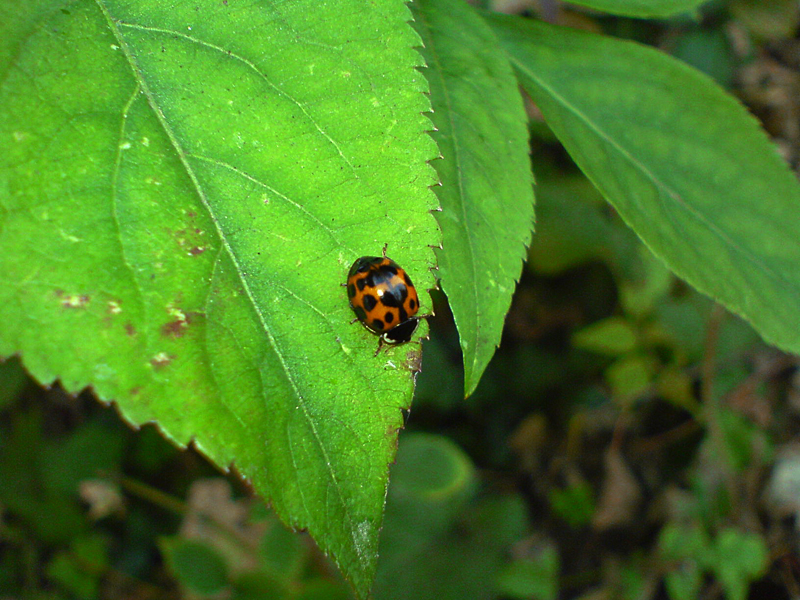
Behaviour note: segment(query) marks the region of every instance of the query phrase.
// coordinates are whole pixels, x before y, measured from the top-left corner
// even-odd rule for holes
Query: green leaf
[[[28,383],[28,378],[23,367],[18,358],[14,357],[6,361],[0,360],[0,410],[4,409],[15,401]]]
[[[98,534],[85,534],[75,538],[71,542],[69,551],[58,552],[49,563],[46,570],[47,576],[62,588],[70,592],[72,596],[88,600],[92,598],[98,597],[99,587],[104,574],[108,567],[108,542],[104,537]]]
[[[658,541],[659,552],[665,560],[678,561],[688,559],[704,563],[710,546],[710,540],[704,530],[697,526],[685,526],[674,523],[669,523],[660,530]]]
[[[229,584],[227,566],[221,556],[210,545],[197,541],[178,538],[166,538],[161,541],[161,548],[171,571],[178,581],[189,590],[194,593],[206,596],[220,594]]]
[[[563,488],[553,487],[548,494],[552,511],[560,517],[571,526],[577,528],[588,524],[595,512],[596,505],[592,488],[586,481],[577,481]]]
[[[69,592],[70,596],[87,600],[91,600],[98,597],[99,578],[96,574],[88,572],[82,564],[69,552],[60,552],[54,556],[47,566],[46,571],[47,577],[59,587]]]
[[[475,499],[476,492],[474,467],[465,453],[448,438],[425,434],[412,434],[402,436],[387,504],[386,522],[381,540],[381,558],[373,596],[374,600],[454,600],[492,597],[495,580],[511,544],[522,537],[526,529],[526,508],[518,496],[492,496]]]
[[[697,597],[703,582],[702,574],[710,552],[710,541],[706,533],[699,527],[690,527],[669,523],[663,527],[659,535],[658,543],[659,551],[664,560],[676,562],[665,577],[665,583],[671,600],[690,600]]]
[[[611,388],[615,401],[626,405],[648,389],[658,367],[656,360],[651,356],[644,354],[630,354],[617,359],[605,372],[605,378]]]
[[[530,248],[528,266],[537,272],[549,275],[558,274],[576,266],[594,260],[604,260],[611,262],[613,252],[608,243],[615,233],[613,225],[607,214],[607,205],[600,194],[582,174],[566,175],[555,171],[545,163],[533,165],[536,173],[536,199],[537,229]]]
[[[610,356],[617,356],[631,351],[637,346],[637,334],[635,329],[628,320],[622,317],[617,316],[604,319],[591,324],[577,331],[572,337],[572,345],[578,348]]]
[[[88,528],[84,509],[79,505],[77,493],[65,494],[63,489],[52,486],[53,478],[46,475],[51,466],[45,460],[46,455],[55,451],[64,441],[60,438],[52,439],[52,432],[46,434],[40,407],[35,406],[31,408],[12,411],[9,419],[1,424],[0,436],[0,503],[9,514],[13,514],[42,541],[51,544],[65,544],[71,542]]]
[[[439,145],[443,158],[433,163],[443,184],[437,191],[443,210],[437,214],[443,237],[443,249],[437,253],[442,287],[446,294],[459,332],[465,371],[465,395],[473,393],[500,340],[504,322],[531,236],[533,217],[533,196],[526,119],[516,80],[507,59],[499,52],[497,37],[464,0],[423,0],[413,3],[416,26],[424,42],[423,54],[427,67],[424,72],[430,82],[433,111],[431,118],[436,128],[432,135]]]
[[[715,540],[716,559],[714,569],[725,591],[728,600],[744,600],[747,596],[747,592],[750,583],[764,574],[769,564],[769,554],[765,540],[757,534],[737,530],[733,528],[726,528],[721,531]]]
[[[678,35],[671,46],[670,53],[714,79],[718,84],[725,88],[729,88],[734,80],[736,66],[736,59],[729,38],[722,28],[718,29],[689,31]]]
[[[223,468],[234,462],[290,527],[307,528],[325,551],[331,552],[360,595],[366,596],[376,566],[378,533],[402,409],[410,404],[419,349],[416,342],[374,355],[377,339],[354,323],[342,282],[356,257],[379,254],[385,243],[422,292],[436,283],[430,272],[440,237],[433,217],[435,172],[426,162],[437,154],[428,130],[426,84],[416,69],[422,62],[404,2],[346,0],[325,6],[309,0],[267,5],[250,1],[201,3],[100,0],[80,3],[43,1],[0,7],[0,356],[19,352],[31,374],[44,383],[59,379],[70,392],[91,385],[102,400],[115,400],[130,423],[155,422],[178,445],[193,439],[199,449]],[[421,293],[422,311],[431,312],[429,295]]]
[[[666,17],[685,12],[693,11],[708,0],[571,0],[572,3],[612,14],[635,17]]]
[[[516,560],[503,569],[498,578],[498,586],[502,594],[511,598],[542,600],[554,600],[558,597],[559,587],[559,573],[560,563],[557,551],[554,547],[548,546],[543,549],[535,559],[522,559]]]
[[[488,16],[525,85],[552,128],[582,169],[651,250],[679,276],[751,322],[767,341],[789,351],[800,351],[800,186],[754,119],[738,103],[706,77],[658,51],[633,43],[517,18],[494,15]]]
[[[665,582],[670,600],[695,600],[699,596],[703,582],[702,577],[702,573],[697,564],[693,562],[688,562],[677,569],[673,570],[667,573],[665,577]]]

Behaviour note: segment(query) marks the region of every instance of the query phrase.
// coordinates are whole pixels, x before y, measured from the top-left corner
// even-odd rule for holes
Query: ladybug
[[[391,345],[403,344],[410,340],[419,323],[420,318],[415,316],[419,309],[419,301],[417,292],[408,275],[398,264],[386,256],[384,248],[382,257],[367,256],[359,258],[355,261],[349,271],[346,285],[350,304],[358,320],[371,332],[380,336],[377,354],[384,343]]]

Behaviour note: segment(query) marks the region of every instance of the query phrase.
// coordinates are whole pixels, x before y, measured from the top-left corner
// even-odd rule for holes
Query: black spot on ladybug
[[[418,295],[407,273],[396,263],[384,255],[383,257],[361,257],[354,262],[349,270],[347,283],[349,303],[362,325],[373,333],[381,337],[381,344],[402,344],[410,340],[418,325],[419,319],[414,316],[418,311],[419,307]]]
[[[399,294],[396,293],[396,290],[386,290],[382,296],[381,300],[384,305],[388,307],[398,307],[402,305],[402,299]]]
[[[369,294],[365,294],[362,299],[362,303],[365,309],[368,313],[372,311],[378,303],[377,299],[373,296]]]

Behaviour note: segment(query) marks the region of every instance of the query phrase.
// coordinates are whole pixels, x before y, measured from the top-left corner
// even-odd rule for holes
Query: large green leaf
[[[422,0],[415,3],[415,23],[425,45],[422,51],[427,63],[425,73],[429,81],[434,112],[431,116],[437,130],[433,133],[444,158],[433,163],[443,184],[437,190],[444,211],[437,214],[443,237],[443,248],[438,254],[441,284],[447,295],[459,333],[465,368],[465,389],[467,396],[473,391],[500,341],[504,320],[519,276],[533,224],[533,197],[526,118],[515,77],[507,59],[497,51],[498,41],[492,31],[464,0]]]
[[[494,15],[489,18],[517,70],[519,78],[543,112],[548,123],[582,169],[651,250],[678,275],[751,322],[767,341],[789,351],[800,352],[800,186],[754,119],[738,103],[704,75],[658,51],[637,44],[532,21]]]
[[[694,10],[709,0],[571,0],[572,4],[580,5],[612,14],[644,18],[665,17]]]
[[[393,460],[402,407],[409,406],[420,345],[416,341],[373,356],[378,340],[354,323],[342,282],[356,257],[379,254],[385,243],[422,291],[434,285],[432,246],[441,241],[433,217],[435,172],[425,163],[437,154],[424,113],[429,107],[409,11],[402,0],[378,3],[350,0],[329,4],[307,1],[273,4],[259,1],[161,2],[153,0],[42,1],[0,6],[0,356],[20,352],[29,371],[43,383],[58,379],[72,392],[91,384],[100,398],[118,402],[122,414],[133,424],[155,421],[174,442],[194,444],[221,466],[235,464],[292,527],[307,528],[365,596],[374,573],[389,461]],[[429,295],[422,293],[422,310],[430,310]]]

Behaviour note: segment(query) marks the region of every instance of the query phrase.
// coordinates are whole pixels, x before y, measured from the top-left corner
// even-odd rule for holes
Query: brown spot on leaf
[[[165,352],[161,352],[157,354],[149,361],[152,367],[156,370],[160,370],[169,365],[175,358],[175,356],[166,354]]]
[[[187,321],[179,319],[175,320],[165,324],[161,327],[161,336],[168,337],[179,338],[183,335],[187,326]]]
[[[176,338],[182,337],[187,331],[189,326],[197,316],[198,316],[202,313],[192,312],[184,313],[176,309],[173,313],[175,318],[161,327],[161,332],[162,336]]]
[[[122,309],[119,301],[112,300],[108,302],[107,311],[109,314],[114,315],[121,313]]]
[[[132,337],[136,335],[137,333],[136,328],[129,322],[125,324],[125,328],[127,335]]]
[[[86,307],[90,300],[90,296],[83,294],[63,294],[59,296],[61,299],[61,307],[69,309],[81,309]]]
[[[189,254],[193,256],[197,256],[201,254],[205,251],[205,247],[201,247],[195,246],[189,250]]]
[[[406,356],[405,365],[408,369],[412,371],[415,378],[417,374],[421,371],[422,359],[422,355],[421,348],[416,348],[409,351]]]

